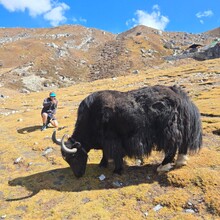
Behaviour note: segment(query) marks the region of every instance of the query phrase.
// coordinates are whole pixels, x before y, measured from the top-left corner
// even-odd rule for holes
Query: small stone
[[[190,206],[194,205],[190,202],[186,203]]]
[[[21,92],[22,93],[26,93],[26,94],[30,93],[30,91],[26,89],[22,89]]]
[[[33,163],[34,162],[29,162],[28,165],[29,168]]]
[[[139,74],[139,70],[133,70],[133,72],[131,73],[135,74]]]
[[[123,186],[123,183],[118,181],[114,181],[113,184],[114,185],[112,186],[119,187]]]
[[[148,216],[148,212],[144,212],[144,216],[147,217]]]
[[[185,212],[188,213],[192,213],[192,214],[196,212],[192,209],[185,209]]]
[[[17,164],[21,162],[22,161],[22,157],[17,157],[19,158],[15,159],[14,164]]]
[[[100,181],[102,181],[106,178],[104,174],[103,174],[99,176]]]
[[[198,202],[201,203],[205,200],[203,199],[199,199]]]
[[[86,197],[87,198],[83,198],[82,201],[85,205],[87,203],[90,202],[90,199]]]
[[[42,156],[48,155],[47,154],[52,152],[53,150],[53,148],[49,147],[47,148],[46,148],[42,154]]]
[[[146,179],[149,180],[152,178],[149,176],[147,176]]]
[[[141,159],[136,159],[135,163],[137,166],[141,166],[143,164]]]
[[[158,211],[163,208],[163,206],[159,204],[157,205],[152,209],[157,212]]]

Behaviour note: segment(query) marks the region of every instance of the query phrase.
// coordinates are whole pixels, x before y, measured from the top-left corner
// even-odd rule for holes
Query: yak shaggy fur
[[[80,104],[75,128],[73,133],[66,143],[69,148],[72,148],[69,143],[79,142],[81,146],[74,155],[68,153],[62,152],[65,159],[69,164],[76,176],[81,176],[85,173],[85,169],[87,161],[87,156],[85,152],[89,152],[92,149],[103,149],[103,157],[100,163],[100,166],[106,167],[109,159],[113,159],[115,164],[115,173],[121,173],[124,156],[139,158],[145,156],[149,156],[152,150],[163,151],[165,155],[164,159],[158,168],[158,172],[167,171],[172,168],[172,164],[177,151],[178,155],[176,165],[186,165],[186,155],[190,152],[196,152],[200,149],[202,142],[202,132],[200,114],[197,108],[182,89],[176,86],[169,87],[157,85],[158,86],[146,87],[126,92],[122,92],[109,90],[95,92],[84,99]]]

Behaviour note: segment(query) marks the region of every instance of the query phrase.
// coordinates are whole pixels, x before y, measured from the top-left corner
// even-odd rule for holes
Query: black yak
[[[144,156],[149,156],[153,149],[165,152],[165,157],[161,164],[157,169],[158,172],[169,171],[172,167],[177,150],[178,156],[176,162],[176,166],[186,165],[187,153],[192,152],[196,152],[200,149],[202,142],[202,132],[200,114],[197,108],[182,89],[176,86],[169,87],[157,85],[158,86],[146,87],[126,92],[122,92],[109,90],[99,91],[91,94],[82,101],[79,106],[77,115],[77,119],[73,133],[65,143],[64,140],[66,135],[64,135],[61,141],[57,140],[55,130],[52,136],[52,140],[56,143],[61,145],[62,156],[70,166],[76,177],[80,177],[84,175],[86,168],[88,153],[91,149],[101,149],[103,152],[103,156],[99,165],[103,167],[107,167],[109,159],[113,159],[115,166],[114,173],[121,174],[123,163],[123,157],[126,156],[136,158]]]

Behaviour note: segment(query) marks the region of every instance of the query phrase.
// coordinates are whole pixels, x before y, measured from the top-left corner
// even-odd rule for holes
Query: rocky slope
[[[164,32],[144,26],[138,26],[126,32],[116,35],[99,30],[80,26],[63,26],[59,27],[44,29],[0,28],[0,73],[1,77],[0,86],[16,90],[22,92],[38,91],[68,86],[80,82],[95,80],[108,77],[124,76],[140,72],[167,62],[165,57],[181,54],[188,47],[193,44],[206,45],[210,43],[216,38],[215,34],[192,34],[180,32]]]
[[[212,30],[210,30],[208,31],[203,34],[209,35],[213,35],[212,36],[220,38],[220,28],[216,28]]]

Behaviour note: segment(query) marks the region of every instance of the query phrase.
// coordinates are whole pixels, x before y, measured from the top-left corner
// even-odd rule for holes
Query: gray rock
[[[119,181],[114,181],[113,184],[114,187],[122,187],[123,185],[123,183]]]
[[[14,164],[18,164],[22,162],[23,158],[22,157],[18,157],[18,158],[14,160]]]
[[[192,214],[196,212],[192,209],[185,209],[185,212],[188,213],[192,213]]]
[[[139,70],[135,70],[131,73],[136,74],[140,73],[139,72]]]
[[[146,218],[149,214],[148,213],[148,212],[145,212],[143,213]]]
[[[160,204],[157,205],[152,209],[157,212],[158,211],[164,207]]]
[[[104,174],[102,174],[99,176],[99,180],[102,181],[106,178]]]
[[[199,51],[194,53],[193,57],[194,59],[203,60],[211,59],[220,58],[220,42],[216,42],[218,43],[214,43],[205,47],[202,47]]]
[[[83,198],[82,200],[83,204],[85,204],[91,201],[90,200],[90,199],[86,197],[87,198]]]
[[[47,148],[46,148],[42,154],[42,156],[44,156],[52,152],[53,150],[53,148],[49,147]]]

